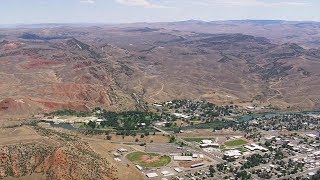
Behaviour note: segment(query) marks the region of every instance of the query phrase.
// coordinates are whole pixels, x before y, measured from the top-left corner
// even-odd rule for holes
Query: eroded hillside
[[[24,126],[9,127],[1,129],[0,132],[1,136],[0,141],[0,178],[10,177],[21,178],[27,176],[33,176],[36,174],[43,176],[47,179],[118,179],[115,174],[117,170],[104,158],[93,151],[87,143],[82,141],[78,138],[76,136],[48,129],[35,125],[22,125]]]
[[[270,105],[282,109],[312,109],[320,107],[318,86],[319,84],[320,50],[304,48],[298,44],[292,43],[276,44],[266,38],[240,34],[219,34],[199,33],[188,31],[167,30],[163,28],[128,28],[96,27],[78,28],[59,27],[47,29],[21,29],[1,30],[1,34],[5,34],[0,45],[0,114],[4,117],[9,117],[13,115],[21,117],[42,112],[47,112],[59,109],[72,109],[85,111],[98,106],[114,110],[121,110],[139,108],[143,108],[144,102],[154,103],[160,101],[183,98],[204,99],[216,103],[257,104],[266,106]]]

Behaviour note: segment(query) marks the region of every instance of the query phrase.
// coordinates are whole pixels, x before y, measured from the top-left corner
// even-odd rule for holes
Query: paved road
[[[158,131],[166,135],[170,135],[172,134],[168,132],[157,127],[153,126],[152,128],[153,128]]]

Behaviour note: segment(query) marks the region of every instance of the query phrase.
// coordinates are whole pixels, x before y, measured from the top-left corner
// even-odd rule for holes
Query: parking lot
[[[166,143],[162,144],[158,143],[149,143],[151,144],[147,144],[146,147],[145,151],[147,152],[151,152],[163,154],[179,154],[183,153],[187,151],[191,151],[192,150],[186,147],[182,147],[182,148],[175,144],[170,144]]]

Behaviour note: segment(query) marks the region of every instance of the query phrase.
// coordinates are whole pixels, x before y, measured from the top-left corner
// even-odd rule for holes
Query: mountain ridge
[[[152,103],[182,98],[201,99],[220,104],[235,103],[244,106],[254,104],[261,106],[271,105],[280,109],[312,109],[319,108],[319,95],[316,90],[319,73],[319,48],[307,48],[294,41],[276,43],[267,37],[240,33],[207,33],[191,31],[175,30],[164,27],[96,27],[33,29],[0,30],[0,34],[8,34],[0,45],[0,58],[1,88],[0,99],[2,103],[0,114],[9,117],[16,113],[21,116],[52,111],[61,109],[88,110],[98,107],[119,111],[144,107],[141,103]],[[24,39],[20,38],[25,32],[34,34],[37,39]],[[41,37],[60,37],[65,35],[69,38],[38,38]]]

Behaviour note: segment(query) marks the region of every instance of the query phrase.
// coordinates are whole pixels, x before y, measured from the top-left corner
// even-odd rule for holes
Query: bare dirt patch
[[[190,168],[190,166],[194,164],[202,163],[205,161],[201,160],[196,160],[198,161],[183,161],[179,162],[179,166],[186,168]]]
[[[39,142],[43,140],[43,138],[39,135],[32,129],[29,127],[24,126],[22,127],[12,128],[4,129],[0,129],[0,146],[16,144],[22,143],[26,143]]]
[[[142,155],[141,158],[141,160],[147,163],[151,163],[160,161],[160,158],[158,157],[147,155]]]

